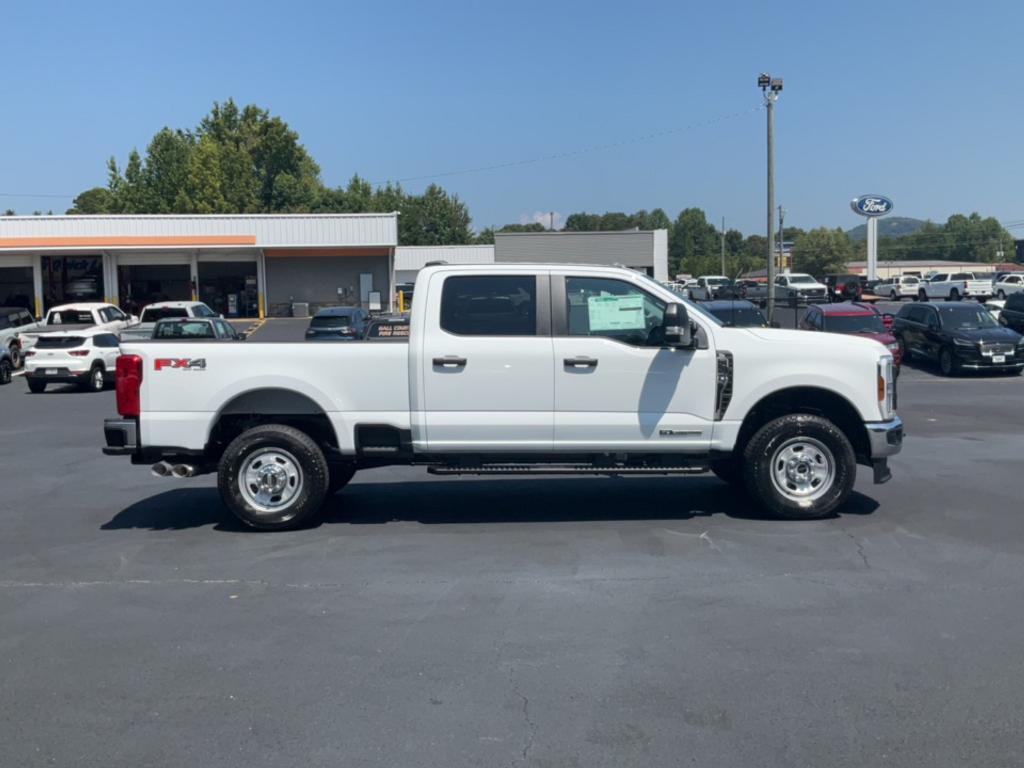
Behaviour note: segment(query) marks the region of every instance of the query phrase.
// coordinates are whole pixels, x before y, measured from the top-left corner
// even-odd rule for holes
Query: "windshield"
[[[951,307],[937,307],[941,318],[942,327],[949,330],[959,330],[966,331],[1000,327],[988,310],[983,307],[959,306]]]
[[[879,315],[874,314],[844,316],[840,315],[824,317],[824,327],[826,331],[852,334],[861,333],[887,333]]]
[[[765,318],[759,310],[752,308],[740,308],[735,310],[724,308],[720,309],[711,310],[712,314],[720,320],[722,324],[728,327],[768,327]]]
[[[141,318],[141,322],[155,322],[161,319],[170,318],[184,318],[188,317],[187,310],[183,308],[163,307],[148,307],[143,310]]]
[[[789,284],[809,284],[818,282],[811,276],[809,275],[789,275]]]
[[[350,325],[352,318],[348,315],[327,315],[323,316],[316,316],[311,320],[310,327],[317,328],[329,328],[346,327]]]
[[[61,310],[59,311],[51,311],[47,317],[46,325],[77,324],[90,324],[94,323],[92,314],[90,310]]]
[[[78,347],[82,345],[84,341],[84,337],[42,336],[37,340],[36,349],[69,349]]]
[[[211,323],[203,321],[193,321],[191,322],[167,322],[158,324],[153,338],[215,338],[214,330]]]
[[[696,312],[717,326],[721,326],[724,324],[709,311],[701,307],[697,304],[691,301],[681,297],[674,297],[673,300],[686,306],[688,312],[692,313]],[[636,272],[642,281],[654,286],[659,290],[654,292],[657,297],[661,292],[667,290],[652,278],[645,274],[640,272]]]

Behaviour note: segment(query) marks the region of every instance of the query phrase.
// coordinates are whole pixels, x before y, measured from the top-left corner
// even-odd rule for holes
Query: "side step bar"
[[[535,464],[496,464],[490,465],[462,466],[458,465],[428,466],[428,474],[447,476],[464,474],[477,475],[658,475],[699,474],[709,471],[709,467],[705,465],[649,466],[599,466],[584,464],[575,465]]]

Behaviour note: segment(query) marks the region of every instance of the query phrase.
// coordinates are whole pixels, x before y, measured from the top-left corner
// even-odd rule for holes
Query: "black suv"
[[[863,291],[861,280],[859,276],[850,274],[826,275],[824,282],[828,290],[830,301],[860,301]]]
[[[901,349],[904,362],[912,358],[936,360],[943,375],[953,375],[964,369],[987,369],[1018,373],[1024,368],[1024,337],[1011,329],[1000,326],[985,307],[979,304],[962,302],[924,303],[915,302],[902,307],[895,319],[893,332]]]
[[[1006,301],[1005,305],[1000,313],[1000,323],[1016,332],[1024,334],[1024,292],[1020,292],[1009,295]]]

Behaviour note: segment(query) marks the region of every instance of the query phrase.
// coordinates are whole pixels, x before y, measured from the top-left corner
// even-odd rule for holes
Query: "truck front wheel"
[[[329,474],[328,465],[320,448],[306,433],[285,425],[269,424],[255,427],[245,431],[231,442],[221,458],[218,468],[218,487],[223,502],[237,518],[250,527],[262,530],[282,530],[297,527],[308,521],[319,511],[328,489]]]
[[[808,414],[793,414],[774,419],[762,427],[744,448],[744,480],[749,491],[772,513],[787,519],[817,519],[829,515],[847,499],[852,490],[856,475],[856,461],[853,449],[845,434],[828,419]]]

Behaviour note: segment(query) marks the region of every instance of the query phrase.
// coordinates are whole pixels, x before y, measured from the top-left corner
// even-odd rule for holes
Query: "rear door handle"
[[[433,358],[433,365],[443,367],[464,367],[467,363],[466,358],[463,358],[449,355],[444,357],[437,357]]]
[[[584,357],[576,357],[574,358],[565,358],[563,362],[566,367],[596,368],[598,364],[598,360],[594,358]]]

